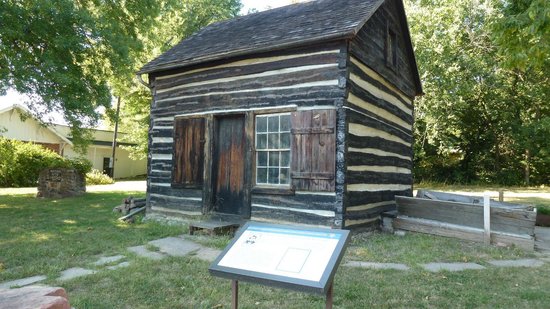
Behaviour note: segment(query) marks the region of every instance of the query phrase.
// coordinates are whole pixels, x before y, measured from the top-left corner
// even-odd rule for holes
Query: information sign
[[[251,282],[308,292],[326,294],[331,284],[338,265],[341,260],[349,239],[349,231],[314,228],[308,228],[251,222],[241,227],[232,241],[211,265],[209,269],[213,275],[226,278]]]

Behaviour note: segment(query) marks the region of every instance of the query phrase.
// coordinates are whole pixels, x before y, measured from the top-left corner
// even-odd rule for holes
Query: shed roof
[[[233,19],[212,24],[189,37],[141,68],[138,74],[142,74],[182,67],[203,62],[236,56],[302,45],[307,45],[312,43],[353,37],[381,5],[385,0],[319,0],[295,4],[243,16]]]

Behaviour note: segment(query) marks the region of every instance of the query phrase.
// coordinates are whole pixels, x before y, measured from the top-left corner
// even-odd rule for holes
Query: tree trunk
[[[530,176],[530,153],[529,149],[526,149],[525,152],[525,169],[524,171],[525,179],[524,181],[526,186],[529,186],[530,182],[529,180]]]

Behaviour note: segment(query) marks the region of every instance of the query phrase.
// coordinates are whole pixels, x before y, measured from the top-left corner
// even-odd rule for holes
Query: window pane
[[[283,151],[281,152],[280,153],[280,166],[283,167],[289,167],[290,165],[290,151]]]
[[[290,133],[281,133],[280,136],[280,148],[283,149],[289,149],[290,147]]]
[[[256,149],[267,149],[267,134],[257,134],[256,139],[257,137],[256,144]]]
[[[280,118],[280,131],[283,132],[289,132],[291,124],[290,123],[290,115],[281,115]]]
[[[269,134],[268,148],[271,149],[278,149],[280,148],[279,135],[278,133],[269,133],[268,136]]]
[[[290,160],[291,156],[290,152],[291,142],[291,116],[288,114],[271,114],[273,115],[256,116],[256,128],[255,132],[256,138],[256,184],[286,185],[290,183]]]
[[[268,128],[269,132],[278,132],[279,130],[279,116],[271,116],[269,117],[268,118]]]
[[[268,181],[269,184],[279,184],[279,168],[269,168]]]
[[[280,171],[280,184],[289,184],[290,182],[290,169],[288,168],[281,168]]]
[[[256,132],[267,132],[267,117],[257,117],[256,120]]]
[[[269,166],[272,167],[279,167],[279,153],[277,152],[269,152]]]
[[[266,167],[268,162],[268,153],[266,152],[258,152],[257,155],[257,166],[262,166]]]
[[[256,181],[256,183],[267,183],[267,168],[257,168]]]

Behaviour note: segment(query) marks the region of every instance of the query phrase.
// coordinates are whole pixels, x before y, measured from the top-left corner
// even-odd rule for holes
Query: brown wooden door
[[[244,115],[217,117],[217,137],[215,143],[213,163],[214,210],[218,212],[227,214],[246,215],[244,202],[245,148],[246,143],[245,132],[245,119]]]

